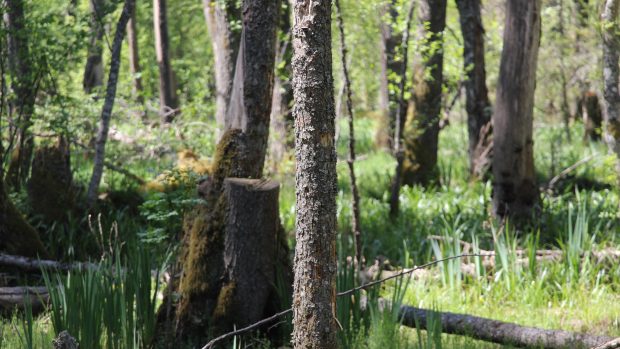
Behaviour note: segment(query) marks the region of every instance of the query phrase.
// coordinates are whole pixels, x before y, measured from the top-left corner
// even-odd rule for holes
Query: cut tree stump
[[[224,191],[229,207],[225,230],[224,257],[225,278],[229,281],[226,286],[234,285],[234,290],[229,299],[229,304],[232,322],[238,326],[245,326],[262,319],[275,281],[275,270],[277,241],[277,232],[279,228],[279,183],[274,181],[236,178],[227,178],[224,182]]]
[[[400,313],[402,317],[402,325],[410,327],[418,327],[426,330],[427,319],[435,314],[441,322],[441,332],[449,334],[462,335],[489,342],[526,348],[546,348],[550,349],[567,348],[575,349],[584,348],[593,348],[613,341],[614,337],[588,335],[560,330],[549,330],[519,325],[475,316],[443,312],[435,312],[405,305],[400,307]]]

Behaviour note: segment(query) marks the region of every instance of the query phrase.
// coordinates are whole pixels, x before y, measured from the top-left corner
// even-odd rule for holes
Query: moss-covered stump
[[[4,186],[4,181],[0,177],[0,252],[25,256],[32,257],[48,258],[49,257],[39,237],[38,233],[26,220],[13,204],[10,200]]]
[[[33,158],[31,176],[27,187],[29,201],[34,213],[41,215],[47,222],[65,222],[68,217],[68,213],[74,209],[76,196],[73,184],[70,160],[70,152],[68,143],[61,137],[56,144],[42,147],[36,150]]]
[[[240,153],[244,146],[244,134],[237,130],[231,130],[224,135],[217,147],[215,161],[207,180],[199,184],[198,193],[206,201],[185,218],[183,250],[178,265],[183,266],[180,280],[171,283],[177,297],[170,297],[171,292],[160,309],[158,320],[161,331],[175,332],[155,345],[164,348],[174,347],[181,343],[194,347],[204,345],[210,337],[256,321],[279,310],[281,305],[277,283],[283,284],[284,292],[289,294],[292,277],[286,241],[279,221],[278,206],[279,184],[270,181],[226,178],[239,176],[244,169],[238,164],[241,160]],[[166,314],[174,315],[174,319],[170,319]]]

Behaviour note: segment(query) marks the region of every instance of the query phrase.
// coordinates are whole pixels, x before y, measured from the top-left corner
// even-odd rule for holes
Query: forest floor
[[[391,220],[388,213],[389,185],[396,163],[387,152],[374,147],[375,119],[362,117],[356,121],[358,155],[360,159],[356,164],[361,195],[363,246],[368,265],[378,260],[394,268],[420,265],[431,260],[462,253],[462,245],[450,241],[464,241],[497,254],[495,270],[470,274],[462,272],[460,261],[444,263],[430,269],[432,277],[389,283],[379,292],[383,296],[412,306],[481,316],[530,326],[620,337],[620,263],[596,263],[587,252],[607,249],[620,249],[618,213],[618,190],[614,187],[614,159],[603,144],[586,144],[582,142],[582,124],[575,124],[571,130],[572,141],[567,141],[565,131],[560,125],[535,124],[535,158],[539,184],[543,187],[541,212],[538,221],[528,229],[516,231],[509,226],[502,228],[488,217],[490,182],[468,182],[466,126],[460,121],[455,121],[441,132],[439,161],[440,183],[433,188],[407,187],[401,191],[401,213],[398,219]],[[110,208],[102,214],[100,233],[110,231],[113,222],[117,223],[117,235],[142,241],[137,248],[148,249],[154,256],[152,262],[159,266],[169,259],[176,235],[181,229],[181,216],[196,202],[194,181],[201,175],[172,170],[164,181],[175,182],[173,190],[161,192],[153,189],[156,185],[143,189],[119,173],[106,172],[103,189],[109,193]],[[401,327],[396,318],[374,314],[368,320],[369,327],[341,333],[344,348],[498,348],[502,346],[472,340],[464,337],[442,335],[438,329],[426,332]],[[126,169],[148,180],[174,167],[176,156],[161,157],[161,144],[167,144],[167,154],[173,154],[187,147],[187,142],[166,142],[177,138],[174,129],[143,137],[130,128],[124,131],[132,141],[113,140],[109,156]],[[54,324],[53,314],[45,312],[31,321],[19,314],[0,322],[0,348],[50,347]],[[62,238],[47,242],[51,250],[68,249],[62,259],[84,259],[92,257],[92,236],[81,236],[70,227],[82,226],[84,218],[75,218],[76,222],[63,227],[47,226],[33,217],[32,222],[48,236],[62,232]],[[277,166],[268,163],[269,175],[282,182],[280,202],[281,219],[294,245],[295,202],[293,154],[289,158]],[[346,162],[338,164],[338,182],[339,260],[343,261],[354,252],[350,231],[350,193]],[[554,249],[563,251],[564,258],[553,262],[518,264],[516,254],[517,249],[529,250]],[[90,162],[74,155],[75,180],[84,184],[90,170]],[[345,124],[342,120],[337,145],[339,159],[346,159],[347,137]],[[589,159],[559,180],[553,190],[546,190],[545,185],[563,170],[585,158]],[[120,208],[112,200],[128,202],[135,191],[145,200],[137,207]],[[212,144],[204,139],[190,146],[201,149],[202,159],[208,159],[214,150]],[[28,212],[28,206],[21,192],[11,195],[23,211]],[[261,339],[243,338],[245,342],[260,347]],[[278,174],[270,170],[277,167]]]

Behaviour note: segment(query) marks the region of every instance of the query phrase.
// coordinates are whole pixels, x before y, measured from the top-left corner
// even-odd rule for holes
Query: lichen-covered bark
[[[154,14],[154,28],[155,44],[159,73],[159,88],[160,114],[162,121],[168,123],[172,121],[175,114],[174,109],[177,108],[177,97],[173,82],[173,71],[170,62],[170,54],[167,15],[167,0],[154,0],[153,8]]]
[[[414,109],[413,118],[407,121],[404,140],[405,156],[402,177],[402,183],[406,185],[422,184],[426,185],[437,180],[438,176],[437,162],[439,127],[439,121],[441,106],[443,75],[443,33],[445,26],[447,0],[421,0],[419,4],[418,18],[420,22],[419,30],[422,41],[420,51],[421,65],[414,73],[413,95]]]
[[[617,177],[620,184],[620,96],[618,88],[619,80],[619,69],[618,64],[620,57],[620,39],[618,22],[619,0],[606,0],[602,15],[603,55],[604,102],[605,116],[607,124],[606,140],[610,149],[615,153],[618,158],[616,165]]]
[[[485,173],[476,173],[477,165],[475,164],[490,160],[478,158],[489,154],[475,150],[479,147],[483,147],[490,142],[490,134],[480,134],[484,126],[490,123],[492,112],[487,90],[484,51],[484,30],[481,17],[480,0],[457,0],[456,2],[459,12],[462,34],[464,43],[463,52],[463,63],[466,74],[465,86],[466,92],[466,102],[468,133],[468,147],[470,163],[470,176],[482,178]]]
[[[295,275],[293,303],[293,344],[295,348],[315,348],[328,349],[337,347],[335,314],[336,248],[336,155],[334,142],[335,130],[335,116],[333,90],[331,41],[331,0],[298,0],[294,4],[293,55],[293,77],[295,130],[296,168],[296,244],[294,266]]]
[[[215,81],[216,89],[216,119],[220,134],[223,135],[225,128],[225,120],[233,84],[234,68],[241,35],[241,31],[234,28],[234,22],[241,21],[241,10],[237,5],[238,2],[234,0],[203,0],[203,6],[204,14],[211,40],[214,56]]]
[[[537,61],[541,30],[541,0],[524,1],[518,0],[507,0],[504,32],[504,44],[501,59],[499,78],[496,96],[496,106],[493,116],[494,138],[492,170],[493,174],[493,214],[498,217],[529,218],[539,203],[539,194],[536,182],[533,153],[533,111]]]

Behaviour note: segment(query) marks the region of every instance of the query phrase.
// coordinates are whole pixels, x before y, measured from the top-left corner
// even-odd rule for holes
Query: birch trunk
[[[129,18],[135,4],[135,0],[125,0],[124,7],[117,23],[116,30],[112,47],[110,70],[107,83],[106,94],[102,110],[101,118],[95,144],[94,166],[88,188],[86,200],[89,207],[92,207],[96,201],[99,187],[103,173],[105,158],[105,150],[115,97],[121,60],[120,56],[122,47],[123,38]]]

